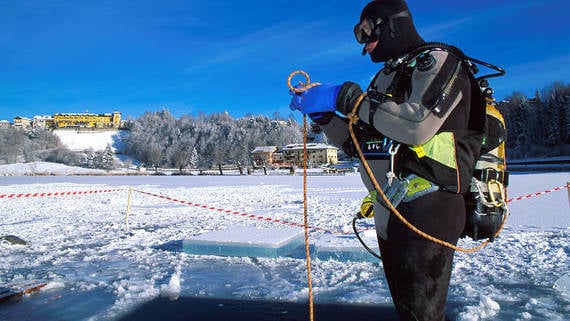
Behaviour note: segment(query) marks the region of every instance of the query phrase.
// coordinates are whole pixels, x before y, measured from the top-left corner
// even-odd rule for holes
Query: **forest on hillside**
[[[282,146],[293,143],[301,143],[303,139],[302,127],[292,118],[285,120],[277,115],[273,118],[253,115],[235,119],[226,113],[219,113],[208,115],[202,114],[196,117],[189,115],[176,118],[166,110],[158,112],[147,112],[129,124],[130,133],[126,141],[126,153],[141,161],[149,166],[176,168],[209,168],[213,166],[228,164],[251,166],[252,160],[251,152],[258,146]]]
[[[507,130],[507,159],[518,159],[563,156],[570,156],[570,86],[557,82],[542,91],[536,93],[535,97],[527,98],[521,93],[514,93],[504,101],[498,103],[498,107],[505,119]]]
[[[186,168],[208,168],[219,165],[227,164],[251,166],[251,152],[258,146],[282,146],[303,141],[302,126],[291,116],[287,119],[277,115],[271,117],[255,115],[250,115],[236,119],[226,113],[191,115],[186,115],[176,118],[167,109],[156,112],[147,112],[135,119],[128,122],[130,133],[126,141],[125,153],[151,167]],[[529,99],[521,93],[514,93],[505,100],[497,103],[498,108],[505,118],[507,129],[507,158],[511,160],[563,156],[570,156],[570,85],[555,83]],[[86,167],[111,169],[118,165],[113,160],[110,149],[102,151],[87,150],[80,152],[69,151],[50,131],[36,129],[28,131],[5,128],[0,130],[0,164],[21,162],[46,161]],[[321,142],[326,142],[326,137],[321,137]]]
[[[176,168],[181,171],[186,168],[206,169],[215,166],[229,164],[247,166],[251,166],[252,160],[251,152],[258,146],[282,146],[303,141],[302,125],[292,118],[286,120],[277,114],[272,117],[252,115],[236,119],[225,113],[218,113],[209,115],[201,114],[197,116],[185,115],[176,119],[167,109],[157,112],[147,112],[136,119],[128,121],[129,136],[124,142],[126,147],[123,153],[136,159],[148,167]],[[104,151],[84,150],[79,152],[70,150],[64,146],[56,135],[47,130],[35,129],[27,131],[3,127],[0,131],[0,164],[6,164],[22,162],[45,161],[90,168],[113,169],[120,165],[113,159],[110,145]]]

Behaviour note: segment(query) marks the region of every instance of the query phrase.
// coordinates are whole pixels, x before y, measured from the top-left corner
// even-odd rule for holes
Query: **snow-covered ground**
[[[81,151],[92,148],[95,151],[102,151],[109,145],[114,152],[120,152],[124,150],[125,146],[123,141],[128,135],[130,131],[122,130],[103,130],[91,131],[85,130],[81,131],[71,130],[63,130],[54,130],[53,133],[58,136],[62,143],[71,150],[77,151]]]
[[[260,258],[194,255],[181,252],[181,241],[190,236],[238,226],[256,226],[262,228],[282,228],[276,221],[261,220],[171,201],[137,192],[133,193],[127,234],[125,218],[129,188],[217,208],[259,215],[277,220],[303,223],[302,176],[278,175],[223,176],[0,176],[0,195],[27,193],[120,190],[89,194],[35,197],[1,197],[0,235],[15,235],[30,243],[25,245],[0,244],[0,284],[20,283],[29,280],[47,281],[49,285],[38,293],[14,302],[0,304],[0,320],[42,320],[46,319],[85,320],[106,320],[115,318],[144,302],[160,296],[175,299],[180,296],[281,300],[306,302],[308,293],[305,260],[301,257]],[[449,314],[455,320],[570,320],[570,214],[567,188],[510,203],[511,216],[503,233],[493,244],[474,254],[457,253],[449,297]],[[390,296],[379,262],[324,260],[316,258],[311,263],[316,302],[391,304]],[[341,176],[309,176],[308,181],[308,212],[310,225],[338,233],[351,232],[351,219],[365,193],[357,173]],[[570,179],[570,173],[512,174],[509,198],[550,190],[554,187],[565,186]],[[310,233],[311,244],[326,235],[324,231],[314,230]],[[362,229],[372,227],[372,222],[367,220],[359,224]],[[472,242],[462,239],[460,246],[473,246]],[[1,174],[11,165],[2,165]]]

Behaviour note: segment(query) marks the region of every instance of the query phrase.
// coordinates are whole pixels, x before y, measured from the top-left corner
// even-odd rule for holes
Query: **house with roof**
[[[321,143],[307,143],[307,160],[309,165],[338,164],[338,148],[333,146]],[[302,165],[304,160],[304,148],[303,144],[290,144],[283,147],[281,150],[284,163],[289,163],[298,165]]]
[[[36,128],[45,129],[49,129],[54,128],[54,120],[53,116],[45,115],[37,115],[33,117],[33,127]]]
[[[26,129],[31,128],[32,124],[32,120],[30,118],[18,116],[16,117],[14,117],[12,126],[17,129]]]
[[[277,151],[277,146],[258,146],[252,151],[253,165],[255,167],[260,167],[272,164],[274,163],[274,159],[273,156],[275,151]]]
[[[290,144],[282,147],[272,146],[257,146],[252,153],[253,161],[254,166],[258,167],[276,164],[283,165],[294,165],[301,166],[304,161],[304,148],[303,144]],[[307,156],[308,164],[313,166],[327,164],[338,164],[338,148],[333,146],[321,143],[307,143]]]

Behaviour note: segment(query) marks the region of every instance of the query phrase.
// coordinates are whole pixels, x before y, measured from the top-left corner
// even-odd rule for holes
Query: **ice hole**
[[[316,257],[324,260],[329,259],[333,259],[341,261],[357,261],[378,262],[379,260],[367,251],[358,240],[354,234],[344,235],[339,235],[327,234],[322,236],[314,242],[315,252]],[[368,247],[377,254],[380,254],[375,233],[364,233],[360,236]]]

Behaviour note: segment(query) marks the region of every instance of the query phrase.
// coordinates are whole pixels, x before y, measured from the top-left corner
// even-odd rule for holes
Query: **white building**
[[[33,119],[33,127],[36,128],[40,128],[45,129],[52,128],[54,123],[54,119],[53,116],[43,115],[39,115],[41,116],[34,116]]]
[[[333,164],[338,164],[338,148],[333,146],[320,143],[307,143],[307,160],[310,165]],[[303,144],[289,144],[281,149],[284,164],[285,163],[290,163],[300,165],[303,163],[304,153],[304,148]]]
[[[21,117],[19,116],[14,118],[13,127],[17,129],[26,129],[30,128],[32,124],[32,120],[26,117]]]

